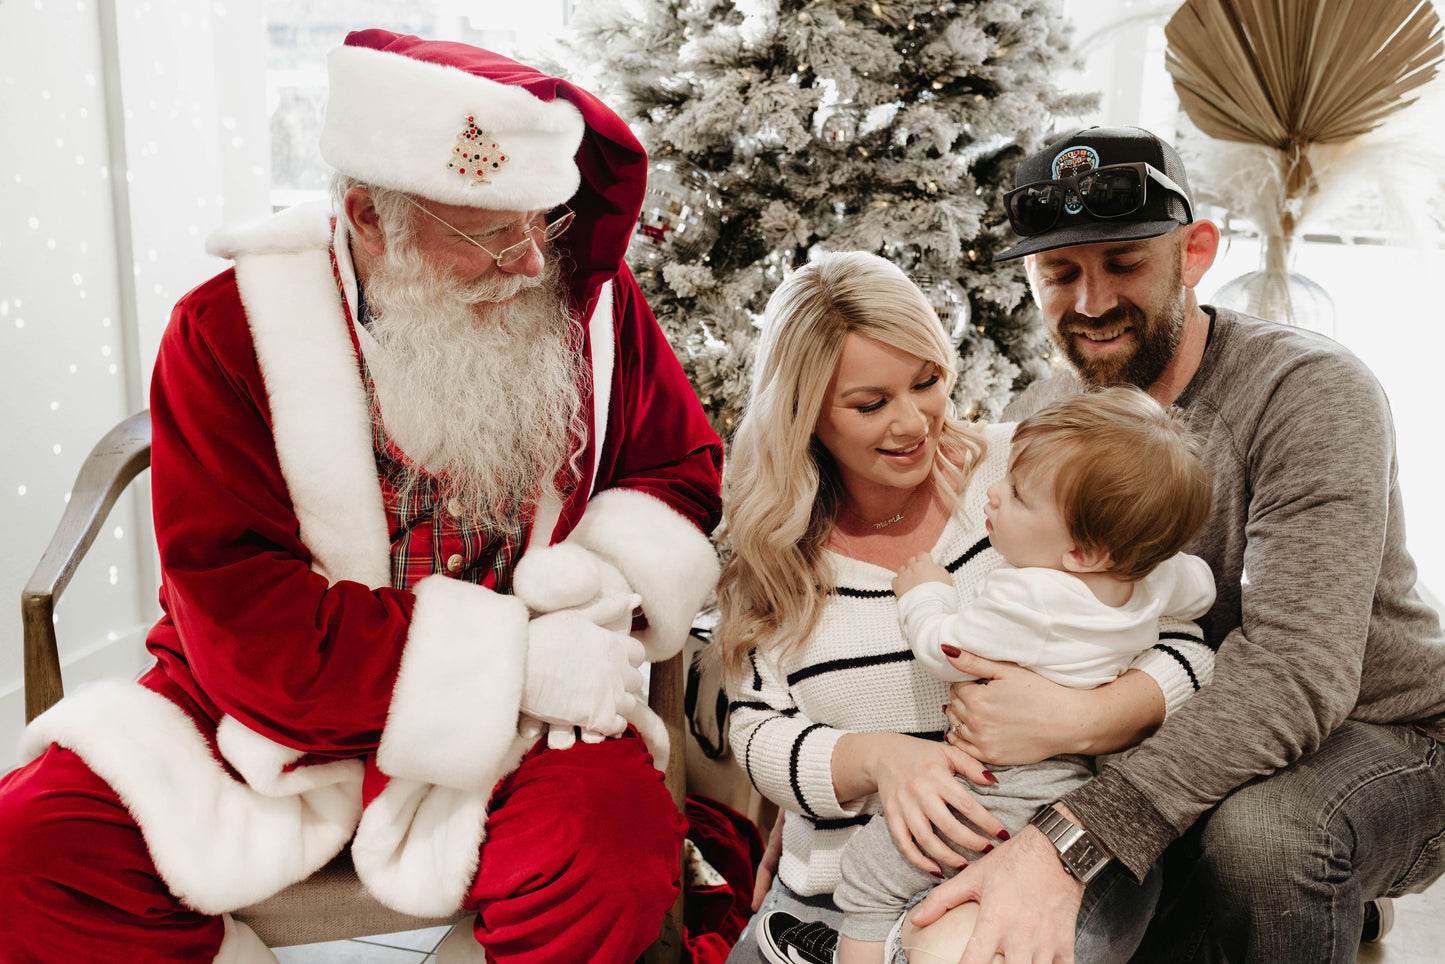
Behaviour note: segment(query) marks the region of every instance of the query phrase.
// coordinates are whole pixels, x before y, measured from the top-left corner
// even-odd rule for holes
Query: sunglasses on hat
[[[1193,216],[1187,193],[1174,181],[1148,163],[1137,162],[1101,166],[1070,177],[1033,182],[1013,189],[1004,195],[1005,210],[1013,228],[1021,236],[1039,235],[1052,229],[1067,205],[1079,205],[1095,218],[1108,219],[1124,217],[1140,210],[1148,198],[1147,184],[1151,179],[1173,192],[1184,202],[1190,221]]]

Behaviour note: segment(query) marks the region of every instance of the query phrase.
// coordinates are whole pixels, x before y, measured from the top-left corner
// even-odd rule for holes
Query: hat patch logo
[[[453,156],[446,166],[461,176],[470,178],[473,184],[492,183],[486,175],[497,170],[508,161],[507,157],[476,123],[474,115],[467,115],[465,128],[457,136]]]
[[[1099,167],[1099,157],[1096,151],[1091,147],[1081,145],[1067,148],[1056,155],[1052,163],[1052,178],[1057,179],[1067,178]],[[1065,196],[1064,210],[1070,214],[1078,214],[1083,209],[1082,202],[1071,188]]]

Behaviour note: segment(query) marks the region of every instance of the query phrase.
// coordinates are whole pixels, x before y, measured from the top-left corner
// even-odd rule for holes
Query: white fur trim
[[[613,315],[613,283],[610,279],[600,290],[589,324],[592,361],[593,401],[594,406],[592,483],[594,493],[604,443],[606,439],[616,350]]]
[[[655,769],[665,776],[670,754],[670,737],[666,724],[659,715],[646,704],[640,702],[627,719],[638,731],[652,758]]]
[[[462,790],[393,777],[379,795],[368,804],[350,850],[359,877],[377,900],[398,911],[421,917],[440,917],[456,912],[461,906],[477,870],[492,786],[479,790]],[[453,734],[453,739],[464,743],[464,734]],[[518,762],[512,759],[508,770]]]
[[[528,614],[521,600],[436,574],[419,581],[415,588],[416,602],[377,757],[378,768],[390,776],[487,793],[515,764],[521,753],[517,728],[528,642]]]
[[[669,658],[681,649],[693,621],[716,584],[720,568],[712,543],[693,523],[656,498],[634,489],[607,489],[593,498],[569,540],[593,551],[620,570],[633,590],[641,594],[649,628],[637,634],[651,662]]]
[[[328,54],[329,96],[319,145],[323,158],[337,169],[372,184],[413,193],[444,203],[513,211],[549,210],[573,197],[581,181],[575,158],[586,125],[578,108],[562,98],[546,102],[519,87],[500,83],[456,68],[370,48],[342,46]],[[448,168],[469,117],[474,117],[488,144],[494,142],[507,159],[483,181]]]
[[[323,218],[316,215],[321,206],[314,204],[304,204],[291,207],[265,218],[239,224],[225,226],[213,232],[206,240],[206,250],[210,255],[233,260],[242,253],[263,254],[278,254],[327,248],[330,238],[329,214]]]
[[[21,740],[22,759],[33,759],[53,741],[75,752],[117,793],[142,832],[150,854],[171,892],[195,910],[214,915],[253,904],[310,875],[340,852],[361,817],[362,764],[356,760],[335,761],[306,769],[306,790],[287,796],[267,796],[234,779],[213,757],[210,745],[191,719],[167,699],[132,682],[104,681],[82,687],[32,722]]]
[[[607,423],[610,406],[613,372],[615,365],[615,339],[613,313],[613,282],[609,280],[601,289],[588,322],[591,357],[592,394],[594,414],[592,430],[593,458],[591,469],[591,487],[595,492],[601,455],[607,439]],[[528,550],[550,545],[563,507],[555,495],[549,494],[538,504],[528,542]]]
[[[304,756],[303,752],[275,742],[248,728],[232,717],[226,716],[219,721],[217,733],[217,746],[228,763],[239,772],[250,788],[264,796],[279,797],[295,796],[334,783],[335,779],[329,767],[343,763],[361,768],[360,761],[341,761],[333,764],[309,765],[286,769]]]
[[[601,594],[602,582],[596,555],[574,543],[564,542],[557,545],[531,549],[522,555],[513,575],[513,594],[536,613],[546,613],[581,606]]]
[[[270,404],[277,454],[299,522],[301,538],[313,554],[312,568],[333,583],[350,579],[374,589],[390,585],[390,545],[388,524],[373,456],[371,422],[355,352],[329,261],[329,213],[323,205],[308,205],[304,212],[289,211],[268,222],[278,236],[294,237],[302,220],[321,225],[313,247],[268,254],[268,234],[257,228],[244,234],[245,245],[237,248],[236,275]]]
[[[228,914],[223,916],[224,928],[222,944],[213,960],[214,964],[279,964],[277,957],[244,922],[237,921]]]

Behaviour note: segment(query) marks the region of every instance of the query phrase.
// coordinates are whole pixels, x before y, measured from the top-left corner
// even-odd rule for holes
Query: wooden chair
[[[58,527],[22,594],[26,722],[62,698],[63,685],[53,607],[104,524],[114,503],[133,479],[150,465],[151,427],[149,410],[125,418],[104,436],[85,459]],[[234,916],[248,924],[267,946],[277,947],[399,932],[453,923],[470,915],[459,913],[443,918],[417,918],[389,909],[370,896],[354,872],[348,849],[311,877],[256,905],[237,911]],[[651,665],[650,704],[667,724],[672,743],[665,781],[680,811],[684,801],[684,749],[683,702],[685,675],[682,653],[669,660]],[[647,964],[676,964],[682,953],[681,895],[663,922],[659,936],[643,957]]]

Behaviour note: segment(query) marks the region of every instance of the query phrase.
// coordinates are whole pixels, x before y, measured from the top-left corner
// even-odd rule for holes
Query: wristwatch
[[[1055,847],[1065,868],[1080,882],[1087,884],[1107,866],[1111,858],[1093,835],[1070,820],[1050,804],[1040,809],[1029,822],[1043,833]]]

